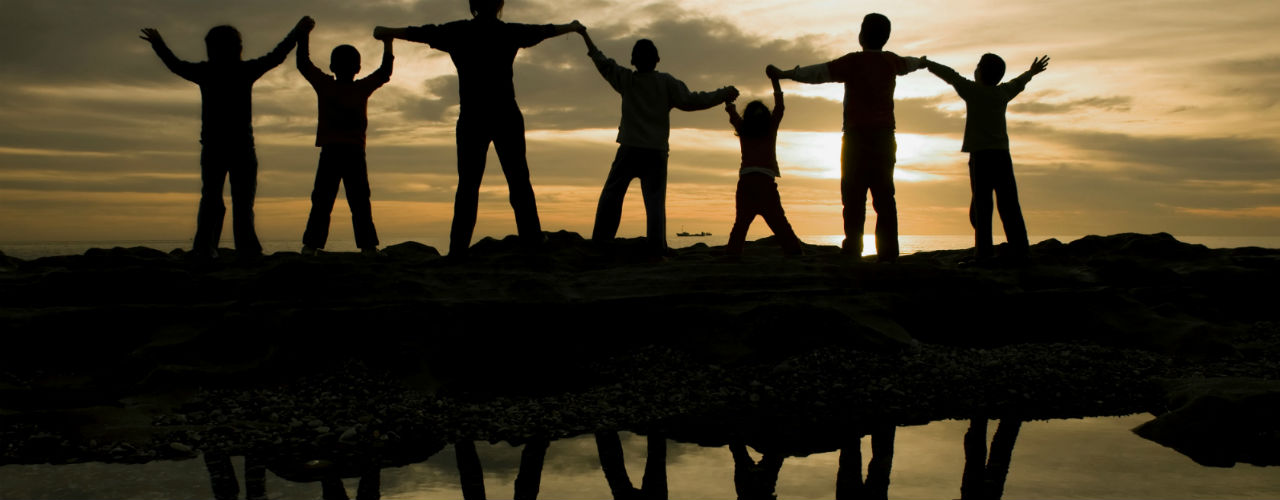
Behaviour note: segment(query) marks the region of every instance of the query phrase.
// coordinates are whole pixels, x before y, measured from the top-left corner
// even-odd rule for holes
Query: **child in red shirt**
[[[760,101],[752,101],[746,106],[743,117],[739,115],[732,101],[726,102],[725,108],[740,140],[742,155],[739,180],[735,197],[736,205],[736,216],[726,249],[726,255],[741,255],[748,228],[756,215],[761,215],[779,240],[786,255],[799,255],[803,253],[799,241],[787,219],[782,208],[775,178],[781,176],[776,156],[776,143],[778,128],[784,112],[783,96],[778,78],[771,78],[774,91],[775,108],[772,112]]]

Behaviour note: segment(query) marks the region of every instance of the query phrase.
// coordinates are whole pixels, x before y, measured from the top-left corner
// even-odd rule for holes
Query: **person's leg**
[[[227,175],[227,162],[222,151],[212,151],[207,146],[201,152],[201,172],[202,186],[197,218],[197,229],[194,239],[193,252],[213,255],[216,251],[220,238],[225,211],[225,205],[223,199],[223,188]]]
[[[1024,218],[1021,212],[1013,170],[1011,158],[1008,150],[1000,150],[992,161],[993,187],[996,197],[996,204],[1012,255],[1024,255],[1028,252],[1029,244]]]
[[[899,256],[898,231],[898,223],[893,174],[896,158],[896,140],[891,130],[874,137],[875,144],[867,150],[869,157],[865,165],[869,178],[868,184],[872,198],[872,205],[878,215],[875,230],[878,261],[895,261]]]
[[[975,258],[982,259],[992,257],[993,253],[992,230],[992,212],[993,208],[992,197],[993,188],[991,177],[990,150],[972,152],[970,156],[969,167],[972,197],[969,215],[970,220],[975,232]]]
[[[747,178],[753,175],[739,176],[735,196],[735,218],[725,250],[726,254],[737,255],[742,253],[749,227],[756,215],[755,207],[752,202],[751,181]]]
[[[254,216],[254,204],[256,193],[256,179],[258,164],[254,148],[250,145],[248,148],[237,152],[236,161],[232,163],[229,173],[231,189],[233,220],[233,233],[237,252],[247,255],[262,254],[262,248],[255,231]]]
[[[303,238],[303,245],[315,249],[323,249],[326,243],[330,225],[330,216],[337,193],[341,177],[340,171],[341,159],[337,152],[331,147],[323,147],[321,151],[311,198],[312,204]],[[350,198],[350,190],[348,186],[348,198]]]
[[[522,241],[529,243],[539,243],[543,241],[543,236],[537,210],[534,192],[531,185],[529,168],[527,161],[524,122],[523,117],[518,108],[514,108],[503,117],[504,121],[495,125],[494,145],[508,185],[510,203],[514,211],[519,235]]]
[[[632,166],[633,160],[633,149],[626,146],[619,146],[603,187],[598,204],[591,240],[598,242],[607,242],[614,239],[620,222],[621,212],[626,191],[631,181],[635,176]]]
[[[780,195],[777,188],[776,180],[762,177],[758,194],[758,211],[777,238],[785,255],[800,255],[802,251],[799,240],[792,227],[786,217],[780,201]]]
[[[643,199],[646,212],[646,237],[654,252],[660,255],[666,254],[667,246],[665,228],[665,202],[667,183],[667,167],[668,155],[666,151],[651,149],[644,149],[642,164],[638,167]]]
[[[369,185],[365,152],[363,148],[358,146],[351,146],[343,149],[343,171],[342,180],[352,219],[352,223],[357,247],[363,250],[376,248],[379,243],[371,213],[371,190]]]
[[[490,139],[487,127],[482,123],[473,123],[474,119],[463,116],[458,121],[456,132],[456,142],[459,179],[455,196],[454,215],[451,228],[449,254],[457,256],[465,254],[469,247],[477,217],[479,188],[482,180]]]
[[[866,147],[862,135],[854,132],[846,132],[843,137],[841,156],[841,197],[843,208],[843,221],[845,238],[842,243],[842,253],[860,257],[864,245],[862,239],[866,213],[866,195],[868,187],[866,176],[861,166]]]

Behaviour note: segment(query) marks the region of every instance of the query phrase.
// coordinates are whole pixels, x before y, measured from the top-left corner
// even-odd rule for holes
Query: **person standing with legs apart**
[[[624,196],[632,179],[639,178],[647,217],[647,241],[656,257],[663,257],[666,251],[665,204],[670,127],[670,110],[674,108],[689,111],[703,110],[736,99],[738,91],[730,85],[712,92],[691,92],[684,83],[670,75],[654,70],[660,59],[655,44],[647,39],[638,40],[633,47],[631,62],[635,69],[624,68],[599,50],[583,27],[580,32],[588,49],[588,54],[603,77],[622,97],[621,116],[617,141],[620,145],[610,169],[598,203],[592,237],[594,242],[608,242],[614,239],[619,225]]]
[[[866,197],[869,190],[877,217],[875,232],[878,258],[882,263],[895,261],[899,253],[897,212],[893,174],[896,157],[895,123],[893,97],[897,76],[904,75],[921,67],[920,59],[900,56],[882,49],[889,39],[891,28],[890,20],[877,12],[864,16],[858,40],[864,50],[851,53],[830,62],[783,71],[771,64],[766,71],[771,78],[786,78],[805,83],[843,82],[845,86],[843,140],[841,155],[841,196],[843,208],[845,238],[842,245],[842,253],[860,257],[866,212]]]
[[[460,104],[456,135],[459,181],[455,197],[454,215],[450,236],[449,256],[462,256],[468,250],[477,218],[479,191],[490,143],[494,145],[507,181],[519,235],[527,245],[542,243],[543,237],[527,163],[523,116],[515,99],[512,65],[519,49],[533,46],[548,38],[576,31],[582,26],[576,22],[558,25],[532,25],[502,22],[499,18],[505,0],[468,0],[473,19],[456,21],[445,24],[400,28],[376,27],[374,38],[397,38],[426,44],[449,54],[458,72]]]
[[[1014,177],[1005,115],[1008,102],[1022,92],[1032,77],[1046,70],[1049,60],[1048,55],[1035,59],[1027,71],[1008,82],[1000,83],[1005,73],[1006,63],[997,55],[989,53],[982,56],[974,72],[974,81],[968,80],[947,66],[925,59],[924,63],[929,71],[953,86],[958,94],[966,103],[967,113],[964,137],[961,151],[970,153],[969,167],[972,196],[970,220],[975,232],[975,262],[981,264],[989,262],[994,256],[992,237],[993,191],[1009,247],[1008,258],[1012,261],[1023,261],[1029,252],[1029,241],[1019,202]]]
[[[783,94],[777,78],[771,78],[774,94],[775,105],[772,112],[760,101],[752,101],[745,107],[744,116],[740,116],[732,102],[725,104],[726,110],[740,140],[742,159],[735,198],[736,206],[736,216],[725,252],[729,255],[741,255],[748,229],[757,214],[762,216],[781,244],[785,255],[802,255],[800,243],[783,211],[775,179],[781,175],[776,155],[777,134],[784,110]]]
[[[315,146],[322,148],[312,195],[312,207],[303,237],[302,255],[313,255],[325,246],[329,230],[331,213],[340,182],[344,185],[357,245],[365,255],[376,256],[379,243],[371,214],[370,191],[365,154],[368,100],[372,93],[390,80],[394,61],[391,38],[385,38],[381,66],[368,76],[359,80],[353,79],[360,69],[360,53],[352,45],[341,45],[332,50],[329,66],[334,76],[326,74],[311,62],[309,54],[309,33],[315,22],[308,19],[298,39],[297,67],[317,93],[319,115]]]
[[[222,195],[224,183],[230,178],[233,213],[233,233],[237,252],[245,256],[261,256],[262,248],[254,228],[253,206],[256,190],[257,163],[252,126],[252,85],[265,73],[283,62],[294,47],[301,27],[309,18],[305,18],[269,53],[259,58],[247,61],[242,60],[242,43],[240,33],[232,26],[224,25],[211,28],[205,38],[209,61],[194,63],[178,59],[168,47],[157,30],[145,27],[140,38],[149,42],[156,53],[169,70],[183,78],[199,85],[202,97],[201,162],[202,189],[192,254],[210,258],[216,257],[225,211]]]

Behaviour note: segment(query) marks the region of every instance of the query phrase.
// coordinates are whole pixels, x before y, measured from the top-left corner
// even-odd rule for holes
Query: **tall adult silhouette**
[[[456,21],[444,24],[397,28],[379,26],[373,31],[376,39],[391,37],[425,44],[449,54],[457,70],[459,79],[460,113],[456,130],[459,181],[455,197],[454,216],[451,229],[449,255],[463,256],[469,247],[477,217],[479,191],[490,142],[494,145],[507,181],[520,239],[530,244],[540,243],[543,238],[527,164],[523,117],[515,98],[512,67],[517,51],[537,44],[546,39],[579,30],[581,23],[534,25],[503,22],[499,19],[505,0],[468,0],[473,19]]]
[[[843,135],[841,157],[841,194],[843,209],[845,239],[842,244],[842,252],[856,257],[861,254],[866,211],[867,191],[871,192],[873,209],[877,212],[876,233],[877,258],[881,261],[896,261],[899,252],[897,212],[893,176],[896,157],[895,121],[893,99],[896,77],[922,68],[922,60],[911,57],[902,57],[882,49],[890,37],[891,21],[882,14],[872,13],[864,17],[859,35],[862,51],[851,53],[829,62],[784,71],[770,64],[766,70],[769,78],[786,78],[805,83],[841,82],[845,85]]]
[[[143,28],[140,38],[148,42],[168,69],[179,76],[198,85],[202,95],[201,164],[202,188],[193,247],[193,254],[216,258],[225,210],[222,194],[224,183],[230,178],[233,213],[233,232],[236,250],[242,254],[259,255],[263,251],[254,228],[253,206],[256,190],[257,163],[252,126],[252,85],[265,73],[283,62],[295,45],[298,34],[310,18],[304,17],[285,38],[268,54],[248,61],[242,60],[242,43],[240,33],[232,26],[224,25],[211,28],[205,38],[208,61],[189,62],[176,57],[155,28]]]

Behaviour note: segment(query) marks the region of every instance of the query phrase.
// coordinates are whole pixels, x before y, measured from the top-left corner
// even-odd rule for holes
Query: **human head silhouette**
[[[889,19],[884,15],[877,13],[870,13],[865,16],[862,22],[859,37],[859,42],[864,49],[871,50],[881,50],[888,41],[891,29],[891,24]]]
[[[742,124],[738,132],[740,137],[761,137],[769,135],[771,124],[771,113],[767,106],[760,100],[753,100],[747,104],[743,111]]]
[[[981,58],[975,70],[974,75],[976,81],[985,85],[993,86],[999,84],[1005,73],[1006,69],[1006,65],[1002,58],[992,53],[986,53]]]
[[[336,75],[340,77],[350,77],[359,72],[360,68],[361,56],[357,49],[350,45],[339,45],[332,50],[330,60],[330,70]]]
[[[205,38],[208,57],[210,61],[237,61],[241,60],[242,44],[240,33],[233,27],[229,25],[221,25],[210,29]]]
[[[650,39],[640,39],[635,42],[632,53],[631,64],[637,68],[641,72],[653,71],[660,59],[656,46]]]
[[[495,18],[499,17],[504,6],[504,0],[469,0],[470,11],[474,18]]]

